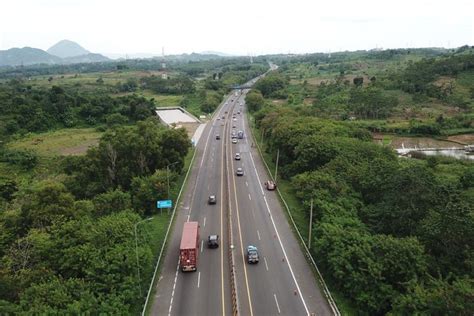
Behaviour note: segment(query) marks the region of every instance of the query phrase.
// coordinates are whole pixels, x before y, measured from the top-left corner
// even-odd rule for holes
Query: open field
[[[82,129],[65,129],[39,134],[32,134],[26,137],[10,143],[9,147],[13,149],[32,149],[42,156],[73,155],[80,155],[85,153],[87,149],[97,144],[102,133],[92,128],[84,128]]]

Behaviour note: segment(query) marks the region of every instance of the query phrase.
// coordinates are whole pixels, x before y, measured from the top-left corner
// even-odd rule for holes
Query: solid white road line
[[[274,297],[278,311],[278,314],[282,313],[281,312],[278,302],[278,301],[275,293],[274,296]]]
[[[264,201],[274,228],[278,240],[281,248],[283,252],[285,259],[295,284],[297,288],[298,293],[301,299],[307,315],[309,315],[309,311],[305,301],[298,283],[295,276],[291,265],[282,242],[278,231],[272,215],[266,198],[264,194]],[[259,181],[260,187],[262,191],[262,195],[263,193],[263,187],[260,180],[256,166],[251,153],[250,154],[251,160],[253,164],[253,167]]]

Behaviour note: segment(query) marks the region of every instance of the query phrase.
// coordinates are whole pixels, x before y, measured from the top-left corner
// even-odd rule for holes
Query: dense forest
[[[279,171],[284,192],[293,204],[300,230],[307,231],[311,200],[314,210],[311,251],[332,291],[348,299],[356,314],[381,315],[470,315],[474,309],[473,267],[474,221],[474,167],[471,161],[436,156],[419,159],[400,159],[391,148],[372,142],[372,132],[382,130],[388,120],[396,116],[399,99],[387,91],[395,88],[405,91],[417,99],[429,98],[439,100],[448,106],[454,102],[461,109],[454,115],[442,115],[428,122],[413,121],[406,127],[391,132],[411,134],[438,135],[442,132],[473,131],[472,94],[453,102],[454,89],[447,91],[443,86],[432,84],[437,78],[473,72],[474,55],[470,54],[438,55],[410,63],[387,75],[377,74],[367,82],[356,74],[352,82],[340,73],[336,73],[333,80],[311,87],[303,76],[298,84],[290,83],[290,73],[296,77],[308,69],[308,60],[290,60],[276,72],[261,80],[247,96],[246,100],[253,117],[256,130],[263,140],[264,154],[275,162],[276,152],[279,152]],[[312,103],[304,103],[303,98],[313,96]],[[395,52],[382,58],[394,58]],[[358,119],[349,120],[350,115]]]

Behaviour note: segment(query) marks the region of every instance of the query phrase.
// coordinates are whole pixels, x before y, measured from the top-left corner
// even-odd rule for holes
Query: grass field
[[[12,142],[8,145],[10,149],[34,150],[38,155],[42,156],[51,157],[61,155],[80,155],[85,153],[88,148],[97,144],[102,133],[92,128],[85,128],[81,129],[63,129],[55,131],[37,134],[29,134],[28,136]]]

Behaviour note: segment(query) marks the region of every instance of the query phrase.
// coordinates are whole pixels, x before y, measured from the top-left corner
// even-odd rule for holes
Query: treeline
[[[12,80],[4,84],[0,84],[0,131],[1,135],[22,134],[29,132],[36,132],[45,131],[55,128],[73,127],[106,123],[112,125],[143,120],[153,115],[154,105],[153,101],[133,95],[115,98],[99,93],[90,93],[60,86],[52,86],[51,88],[33,87],[18,80]]]
[[[156,199],[166,199],[168,176],[172,192],[190,146],[186,133],[183,129],[171,130],[159,125],[156,120],[150,119],[131,126],[112,129],[104,134],[97,148],[90,149],[85,156],[68,158],[61,163],[62,173],[53,179],[42,181],[20,189],[16,179],[2,180],[0,190],[0,314],[135,314],[141,306],[152,268],[156,246],[141,235],[136,248],[134,230],[135,225],[142,220],[141,215],[149,216],[155,213]],[[136,250],[142,274],[141,283],[137,275]],[[167,167],[172,162],[179,162],[172,165],[168,175]]]
[[[399,88],[406,92],[417,95],[424,95],[436,98],[451,104],[456,105],[462,108],[467,108],[470,100],[454,95],[453,94],[454,87],[452,83],[436,84],[435,80],[442,76],[449,76],[454,77],[461,73],[474,70],[474,54],[467,54],[453,55],[448,57],[424,59],[420,61],[409,63],[406,69],[400,73],[395,79]],[[474,94],[474,87],[471,91],[471,98]]]
[[[311,251],[324,273],[325,278],[351,301],[363,313],[374,315],[470,315],[474,309],[473,288],[473,273],[474,215],[472,208],[474,201],[474,170],[469,162],[449,160],[443,165],[435,158],[424,160],[412,160],[398,159],[391,150],[373,143],[366,129],[301,114],[288,107],[277,109],[266,107],[255,114],[256,126],[262,131],[267,143],[268,152],[274,156],[279,149],[279,168],[281,176],[291,181],[294,193],[302,203],[307,224],[309,220],[310,200],[314,203],[313,237]],[[455,172],[444,173],[445,167]]]

